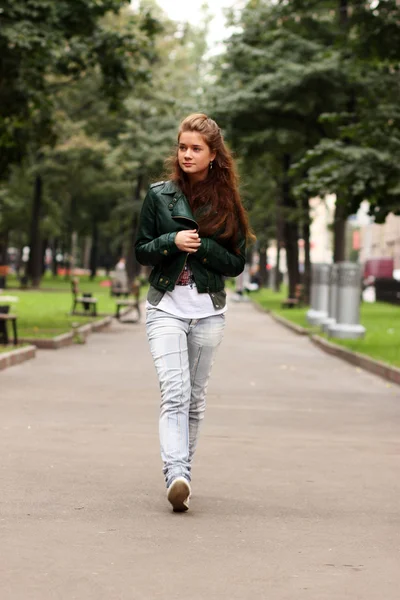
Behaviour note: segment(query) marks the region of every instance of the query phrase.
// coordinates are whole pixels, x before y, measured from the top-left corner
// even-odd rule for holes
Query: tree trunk
[[[280,289],[280,258],[281,254],[280,252],[283,239],[283,227],[282,206],[282,202],[281,195],[278,193],[276,197],[276,258],[275,275],[274,288],[275,292],[279,293]]]
[[[280,293],[281,281],[280,265],[281,259],[281,243],[280,239],[277,245],[276,262],[276,264],[274,274],[273,288],[276,293]]]
[[[4,231],[5,232],[0,232],[0,266],[6,266],[8,262],[7,247],[8,249],[8,233]]]
[[[91,269],[90,279],[92,280],[95,278],[97,269],[98,253],[99,238],[98,231],[98,222],[94,219],[92,223],[92,244],[90,258],[90,271]]]
[[[266,267],[267,261],[267,244],[262,244],[259,250],[259,282],[260,288],[266,287],[268,278],[267,273]]]
[[[30,239],[30,252],[28,264],[28,270],[27,274],[31,281],[32,287],[36,288],[39,286],[42,274],[42,246],[40,238],[40,225],[42,202],[42,195],[43,189],[42,178],[40,174],[37,174],[35,181],[31,220]]]
[[[71,268],[73,268],[73,238],[75,218],[76,208],[76,200],[74,196],[71,199],[69,210],[69,213],[66,220],[67,229],[66,234],[66,254],[67,258],[65,262],[65,279],[69,279],[71,272]]]
[[[333,228],[334,244],[333,254],[335,263],[345,260],[345,239],[346,217],[346,210],[342,200],[337,196],[336,201],[334,220]],[[344,30],[347,28],[349,16],[348,13],[348,0],[339,0],[339,22]],[[350,114],[354,108],[354,99],[350,97],[348,109]]]
[[[311,283],[311,267],[310,244],[310,224],[308,223],[303,226],[304,246],[304,253],[305,257],[304,268],[304,300],[307,305],[310,301]]]
[[[24,245],[20,243],[19,248],[19,255],[18,259],[17,268],[18,278],[20,279],[23,277],[27,278],[27,265],[23,260],[23,251]]]
[[[126,263],[126,268],[129,284],[131,284],[136,276],[139,274],[140,268],[136,260],[134,247],[139,223],[139,216],[137,212],[138,211],[134,211],[131,221],[128,242],[127,256]]]
[[[45,274],[47,266],[46,263],[46,249],[47,249],[49,245],[49,241],[47,237],[46,239],[43,240],[42,245],[42,266],[41,264],[42,270],[42,276]]]
[[[57,277],[57,269],[58,265],[56,260],[57,254],[58,245],[59,243],[58,238],[54,238],[51,244],[52,258],[52,271],[53,277]]]
[[[334,221],[333,227],[334,233],[334,262],[340,262],[345,260],[345,250],[346,252],[345,244],[346,240],[345,239],[346,222],[345,213],[345,206],[340,201],[337,197],[336,202]]]
[[[339,0],[338,8],[339,10],[339,22],[343,27],[347,27],[349,15],[348,14],[348,0]]]
[[[311,281],[311,267],[310,244],[310,225],[311,223],[309,211],[309,201],[306,197],[303,204],[304,214],[303,230],[304,250],[304,300],[308,305],[310,297]]]
[[[294,298],[296,285],[299,283],[299,264],[298,241],[298,223],[290,218],[292,213],[297,207],[295,202],[292,197],[290,187],[289,172],[291,157],[287,153],[283,157],[283,172],[282,193],[284,212],[284,217],[283,234],[286,251],[287,265],[289,282],[288,297]]]
[[[136,206],[139,202],[144,180],[143,174],[139,174],[138,176],[134,199],[134,204],[128,240],[128,246],[126,260],[126,267],[129,284],[131,284],[136,276],[140,273],[140,266],[136,259],[134,249],[139,223],[139,214]]]
[[[83,267],[85,270],[89,269],[90,265],[90,259],[92,243],[92,240],[90,236],[85,236],[83,246],[83,250],[82,254],[83,258]]]
[[[2,270],[1,267],[6,267],[8,263],[8,256],[7,252],[8,244],[8,233],[4,232],[0,232],[0,289],[5,289],[7,285],[6,282],[6,269]]]
[[[298,228],[297,223],[292,223],[288,221],[285,221],[284,228],[284,235],[289,283],[288,288],[288,297],[292,298],[295,297],[295,290],[296,286],[299,282],[298,248]]]
[[[73,231],[71,237],[71,266],[70,264],[71,271],[71,275],[73,271],[77,266],[77,262],[78,244],[78,235],[76,231]]]

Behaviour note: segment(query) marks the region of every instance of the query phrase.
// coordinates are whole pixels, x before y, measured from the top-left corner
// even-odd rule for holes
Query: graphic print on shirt
[[[192,289],[195,284],[193,273],[188,263],[186,263],[176,283],[176,285],[183,286],[191,286]]]

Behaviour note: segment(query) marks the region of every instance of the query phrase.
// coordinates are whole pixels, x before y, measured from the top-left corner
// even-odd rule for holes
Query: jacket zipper
[[[175,282],[175,283],[177,282],[185,267],[189,254],[190,253],[187,253],[185,259],[185,260],[181,269]]]
[[[171,217],[174,219],[183,219],[195,223],[196,227],[197,227],[197,231],[199,230],[199,226],[197,222],[192,219],[188,217],[176,215]],[[187,252],[183,266],[180,272],[176,281],[178,281],[179,278],[186,265],[187,260],[189,255]]]

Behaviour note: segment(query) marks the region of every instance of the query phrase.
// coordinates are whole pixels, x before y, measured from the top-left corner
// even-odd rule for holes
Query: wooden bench
[[[89,315],[94,317],[97,316],[97,302],[99,301],[90,294],[81,293],[79,289],[79,282],[77,278],[73,278],[71,281],[72,292],[73,298],[73,304],[71,314],[76,315],[84,316]],[[78,304],[82,304],[83,312],[78,312],[77,309]]]
[[[110,295],[113,297],[117,297],[118,298],[122,296],[127,297],[129,296],[130,292],[129,288],[128,287],[123,285],[120,281],[113,280],[111,283],[110,291]]]
[[[111,296],[114,296],[118,298],[122,296],[127,297],[129,296],[131,289],[130,291],[127,274],[125,270],[124,271],[120,270],[121,271],[115,271],[114,277],[112,279],[111,283],[110,292]]]
[[[0,343],[8,346],[9,340],[7,326],[8,322],[11,322],[13,330],[13,341],[14,345],[18,345],[17,322],[17,315],[8,313],[10,307],[6,305],[7,306],[0,306]]]
[[[301,307],[304,302],[304,288],[302,284],[297,284],[295,287],[295,293],[293,298],[289,298],[285,299],[282,303],[282,308],[286,308]]]
[[[115,318],[119,321],[123,323],[135,323],[139,322],[141,317],[139,300],[140,294],[140,284],[134,282],[131,287],[131,293],[133,297],[127,297],[123,299],[116,299],[116,309]],[[126,308],[131,309],[125,312],[131,312],[131,310],[135,309],[137,313],[137,319],[126,319],[122,320],[121,309]]]

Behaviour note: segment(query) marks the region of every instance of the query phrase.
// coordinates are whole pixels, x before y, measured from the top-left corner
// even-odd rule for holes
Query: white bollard
[[[332,324],[328,327],[328,336],[345,339],[356,339],[364,336],[366,329],[359,323],[360,313],[361,289],[361,269],[358,264],[350,262],[338,263],[338,277],[336,319],[336,323]]]
[[[328,316],[329,284],[330,265],[325,263],[314,263],[312,267],[311,294],[311,308],[307,313],[307,321],[312,325],[320,325]]]
[[[327,318],[322,321],[321,326],[322,330],[326,333],[328,333],[328,328],[336,322],[337,314],[337,309],[338,269],[338,262],[332,265],[330,273],[330,279],[328,305],[328,314]]]

